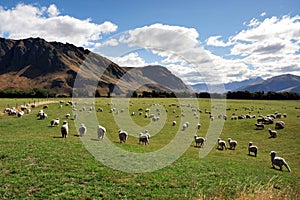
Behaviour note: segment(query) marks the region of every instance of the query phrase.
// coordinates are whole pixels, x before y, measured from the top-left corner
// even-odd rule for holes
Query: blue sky
[[[300,0],[274,0],[270,1],[258,0],[198,1],[194,0],[176,1],[160,1],[156,0],[148,1],[131,0],[127,1],[105,0],[89,0],[76,2],[63,0],[51,1],[31,1],[0,0],[0,36],[18,39],[29,37],[42,37],[49,41],[56,41],[73,43],[78,46],[83,46],[108,57],[120,65],[140,66],[150,64],[161,64],[165,66],[188,83],[196,83],[202,80],[199,74],[204,77],[210,77],[210,82],[217,81],[226,82],[246,79],[252,77],[260,76],[266,78],[284,73],[291,73],[300,75],[299,53],[300,45],[300,12]]]

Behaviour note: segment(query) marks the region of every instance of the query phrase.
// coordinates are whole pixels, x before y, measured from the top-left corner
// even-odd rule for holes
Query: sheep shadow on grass
[[[53,138],[64,138],[61,136],[53,136]]]

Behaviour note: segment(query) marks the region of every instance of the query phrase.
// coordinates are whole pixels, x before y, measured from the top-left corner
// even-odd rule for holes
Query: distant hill
[[[134,89],[149,91],[155,90],[160,91],[185,91],[189,89],[181,80],[164,67],[160,66],[148,66],[140,68],[125,67],[121,67],[104,57],[81,47],[77,47],[71,44],[65,44],[57,42],[48,42],[40,38],[31,38],[20,40],[15,40],[0,38],[0,89],[8,89],[12,88],[21,89],[42,88],[52,90],[59,94],[71,94],[75,79],[82,81],[82,87],[88,87],[91,83],[91,75],[98,75],[100,70],[105,72],[99,78],[97,90],[100,94],[104,95],[116,88],[120,93],[125,93]],[[90,73],[81,73],[79,78],[78,71],[82,65],[84,69]]]
[[[270,91],[279,92],[293,92],[300,93],[300,76],[298,76],[290,74],[283,74],[285,75],[281,75],[270,78],[266,80],[264,80],[257,82],[238,88],[237,90],[241,90],[239,91],[246,90],[252,92],[262,91],[266,92]]]
[[[232,91],[237,90],[237,89],[247,85],[250,84],[264,80],[260,77],[256,77],[258,78],[252,78],[245,80],[241,81],[237,81],[231,82],[224,84],[224,89],[227,91]],[[192,88],[197,92],[209,92],[208,89],[207,85],[203,83],[199,84],[190,85],[191,89]]]

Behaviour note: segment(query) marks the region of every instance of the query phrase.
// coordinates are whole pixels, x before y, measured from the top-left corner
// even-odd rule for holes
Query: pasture
[[[109,98],[100,98],[95,100],[95,105],[85,105],[87,110],[79,111],[81,107],[77,106],[78,119],[72,120],[73,113],[71,105],[67,106],[58,99],[49,99],[57,102],[48,104],[48,108],[44,110],[49,117],[43,120],[38,120],[36,115],[43,105],[33,108],[30,114],[26,114],[20,118],[0,113],[0,166],[1,170],[0,189],[0,199],[184,199],[270,199],[271,195],[275,199],[299,199],[300,191],[300,128],[300,108],[300,101],[278,101],[226,100],[226,112],[227,120],[219,119],[215,111],[220,104],[212,105],[210,99],[198,99],[201,112],[197,111],[201,128],[197,131],[195,123],[189,125],[188,129],[196,132],[198,136],[205,137],[210,124],[223,120],[224,124],[220,137],[227,142],[227,137],[239,141],[236,150],[218,150],[217,140],[213,141],[214,145],[208,155],[200,159],[198,154],[204,149],[196,147],[192,135],[182,130],[180,122],[184,123],[187,119],[180,114],[191,112],[191,107],[176,107],[179,103],[177,99],[152,99],[148,98],[130,99],[129,104],[123,108],[125,112],[109,113],[110,109],[115,106]],[[103,125],[107,130],[106,137],[115,147],[132,153],[146,154],[160,150],[174,139],[176,133],[190,137],[190,145],[180,158],[163,168],[152,172],[138,173],[129,173],[111,168],[96,159],[87,149],[79,137],[74,121],[86,118],[92,114],[88,111],[88,107],[103,108],[103,112],[95,112],[99,124]],[[141,127],[147,127],[151,120],[145,117],[145,109],[157,110],[157,106],[162,112],[162,108],[168,111],[161,114],[161,118],[165,117],[165,121],[159,129],[158,133],[153,134],[154,129],[160,124],[160,118],[152,131],[150,127],[150,145],[138,144],[138,132],[130,134],[125,144],[119,143],[118,130],[122,129],[115,120],[116,115],[123,117],[125,121],[130,119]],[[255,124],[259,115],[275,114],[275,112],[286,113],[288,118],[275,119],[275,122],[281,120],[285,122],[286,128],[277,130],[278,138],[269,138],[268,128],[274,129],[275,124],[265,125],[264,130],[257,130]],[[273,150],[286,160],[293,172],[289,173],[285,167],[282,172],[271,167],[270,153]],[[0,99],[0,109],[22,104],[33,103],[34,99]],[[68,138],[61,138],[60,128],[62,120],[67,120],[69,124],[69,133]],[[105,141],[97,141],[97,133],[88,129],[89,142],[100,147]],[[248,156],[248,144],[251,140],[258,148],[258,157]],[[256,115],[256,118],[249,119],[231,120],[232,114],[236,116],[244,114]],[[60,125],[56,127],[50,127],[50,120],[60,117]],[[204,110],[213,112],[215,120],[211,121],[210,116]],[[71,113],[71,118],[65,119],[65,113]],[[177,122],[177,126],[172,126],[173,121]],[[42,102],[46,99],[34,101]],[[64,99],[65,103],[71,99]],[[157,163],[149,163],[150,166]]]

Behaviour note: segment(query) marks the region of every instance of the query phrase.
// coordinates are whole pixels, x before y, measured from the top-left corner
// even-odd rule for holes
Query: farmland
[[[274,198],[283,199],[298,199],[300,192],[300,154],[299,150],[300,140],[300,109],[294,109],[300,106],[300,101],[227,100],[225,109],[228,120],[219,119],[214,111],[224,105],[218,102],[214,104],[208,99],[201,99],[197,100],[202,113],[198,113],[201,126],[200,130],[196,130],[196,123],[191,123],[188,129],[193,131],[189,133],[181,130],[180,119],[183,123],[188,119],[187,113],[192,111],[190,107],[175,106],[181,103],[176,99],[169,99],[131,98],[123,112],[117,114],[108,112],[114,105],[109,98],[100,98],[95,100],[95,105],[90,104],[86,105],[87,110],[79,112],[80,107],[77,108],[78,120],[65,119],[65,113],[72,113],[72,106],[67,106],[63,103],[63,107],[59,109],[59,99],[47,99],[58,102],[48,104],[48,108],[43,110],[48,114],[48,118],[44,120],[37,120],[36,114],[43,106],[32,109],[31,114],[25,114],[22,118],[0,114],[0,162],[2,178],[0,180],[0,199],[7,199],[140,199],[236,199],[245,199],[250,198],[259,199],[268,198],[271,194]],[[97,118],[97,122],[107,128],[106,138],[117,148],[134,153],[145,154],[158,151],[175,139],[176,132],[183,137],[189,137],[190,143],[185,152],[175,161],[160,169],[141,173],[130,173],[118,170],[118,167],[109,167],[88,151],[87,143],[101,147],[106,141],[98,141],[95,130],[88,129],[87,140],[79,138],[74,121],[79,124],[94,113]],[[236,150],[221,150],[217,149],[216,137],[213,142],[215,144],[209,154],[200,159],[199,154],[203,149],[195,147],[193,136],[194,132],[205,138],[211,124],[222,120],[224,124],[220,137],[225,140],[230,137],[238,142]],[[131,120],[139,127],[149,128],[151,136],[149,145],[138,144],[137,132],[129,135],[126,144],[120,144],[117,133],[119,129],[117,115],[125,120]],[[269,138],[268,127],[274,129],[274,124],[268,125],[262,130],[256,130],[254,125],[259,115],[275,114],[275,112],[286,113],[288,118],[282,118],[286,125],[285,129],[277,130],[278,138]],[[284,167],[282,172],[271,168],[270,150],[276,151],[280,157],[284,157],[293,171],[289,174]],[[60,127],[50,127],[50,120],[57,118],[68,121],[70,132],[67,139],[60,138]],[[156,125],[148,127],[150,119],[144,117],[146,108],[164,110],[169,110],[161,113],[161,118]],[[42,102],[47,100],[19,99],[1,99],[0,104],[1,109],[26,103],[36,101]],[[257,157],[248,156],[248,144],[251,140],[259,149]],[[254,119],[230,120],[233,113],[237,116],[243,114],[257,115]],[[90,105],[96,109],[102,107],[104,112],[87,112]],[[211,121],[205,110],[210,110],[214,114],[215,120]],[[173,120],[177,121],[177,126],[172,126]],[[156,163],[150,163],[145,168],[150,167]],[[186,115],[181,117],[183,108]],[[139,115],[140,107],[143,113]],[[133,111],[136,115],[130,116]]]

